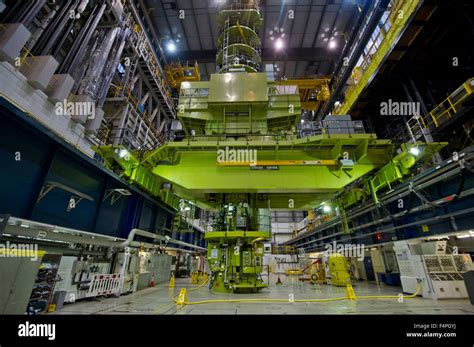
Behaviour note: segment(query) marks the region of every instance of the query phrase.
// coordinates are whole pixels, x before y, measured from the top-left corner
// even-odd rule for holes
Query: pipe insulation
[[[108,60],[106,65],[104,69],[103,76],[102,84],[98,93],[98,107],[102,108],[105,102],[109,88],[119,64],[126,42],[127,38],[131,31],[128,28],[121,32],[120,37],[110,55],[111,59]]]
[[[96,100],[101,83],[103,70],[109,58],[112,47],[117,36],[121,29],[117,27],[117,28],[107,30],[105,37],[98,49],[94,51],[90,60],[89,63],[85,78],[81,81],[79,89],[79,94],[89,95],[94,100]]]

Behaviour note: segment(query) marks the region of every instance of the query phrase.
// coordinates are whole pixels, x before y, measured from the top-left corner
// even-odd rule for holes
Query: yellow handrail
[[[393,2],[391,12],[383,26],[384,27],[387,22],[390,21],[391,26],[385,35],[381,34],[383,39],[375,53],[371,54],[371,51],[377,40],[376,39],[367,54],[362,65],[366,64],[367,67],[365,68],[361,78],[357,83],[349,87],[345,95],[345,101],[334,110],[334,114],[348,114],[357,99],[364,89],[370,82],[387,55],[390,53],[394,45],[395,41],[397,41],[411,16],[418,6],[421,0],[414,0],[410,1]]]

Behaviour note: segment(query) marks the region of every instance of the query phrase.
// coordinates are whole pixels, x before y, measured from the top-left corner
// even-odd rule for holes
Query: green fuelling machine
[[[208,242],[208,260],[211,272],[211,277],[209,287],[217,292],[238,293],[247,293],[256,292],[267,286],[261,274],[263,272],[264,246],[263,242],[271,237],[270,231],[258,231],[238,230],[245,229],[247,225],[252,225],[250,215],[246,212],[249,210],[246,204],[241,204],[237,206],[230,204],[224,206],[220,213],[221,219],[218,215],[214,229],[219,231],[206,232],[205,238]]]

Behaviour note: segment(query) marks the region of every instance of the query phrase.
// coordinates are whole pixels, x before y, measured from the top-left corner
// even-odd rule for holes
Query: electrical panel
[[[428,274],[427,278],[428,278],[433,289],[432,297],[437,299],[448,298],[467,298],[468,295],[462,274],[463,273],[473,268],[472,261],[469,255],[423,255],[422,257]]]

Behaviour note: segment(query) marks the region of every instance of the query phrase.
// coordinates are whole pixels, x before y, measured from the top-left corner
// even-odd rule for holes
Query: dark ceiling
[[[264,18],[264,27],[260,33],[263,43],[263,54],[264,62],[276,64],[280,70],[277,77],[298,78],[308,76],[331,74],[344,45],[347,34],[350,30],[358,11],[357,0],[268,0],[260,2],[260,8]],[[141,0],[141,5],[145,8],[163,47],[170,40],[178,41],[176,53],[172,54],[168,53],[168,60],[195,61],[199,63],[202,76],[206,80],[209,75],[215,71],[215,63],[217,32],[216,16],[218,0]],[[270,32],[276,28],[283,28],[285,45],[285,49],[277,54],[273,48],[273,42],[270,38]],[[338,45],[332,49],[328,47],[329,39],[335,40]],[[179,19],[179,10],[184,10],[185,19]],[[290,10],[294,10],[294,19],[290,19],[288,15]]]

